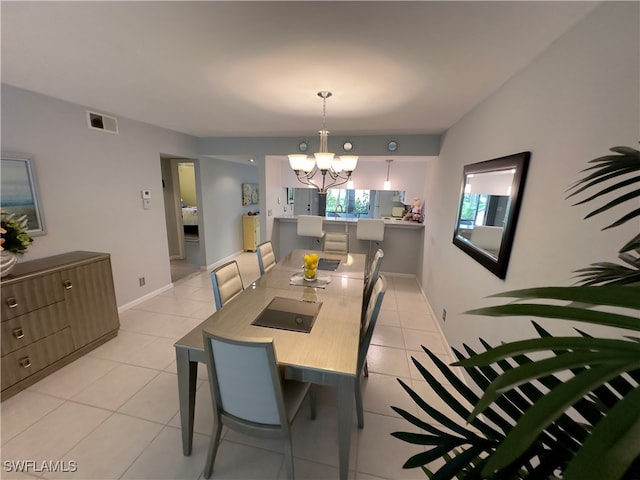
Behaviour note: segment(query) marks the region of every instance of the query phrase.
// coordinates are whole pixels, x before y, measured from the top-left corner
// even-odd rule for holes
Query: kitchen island
[[[377,248],[383,248],[385,255],[382,267],[384,272],[414,275],[420,276],[423,262],[424,234],[425,224],[397,219],[385,219],[385,233],[383,242],[373,242],[371,249],[373,254]],[[283,258],[291,251],[297,249],[322,249],[323,241],[319,244],[309,237],[298,237],[297,232],[297,216],[282,216],[274,218],[272,236],[271,240],[278,259]],[[367,253],[369,249],[369,241],[358,240],[356,236],[357,218],[324,218],[323,227],[324,232],[338,232],[347,233],[349,238],[349,251],[353,253]]]

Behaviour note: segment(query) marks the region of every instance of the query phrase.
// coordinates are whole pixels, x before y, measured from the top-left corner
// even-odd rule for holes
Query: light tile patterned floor
[[[215,311],[208,271],[181,279],[174,288],[121,314],[121,331],[116,338],[1,404],[2,478],[137,479],[201,479],[213,420],[205,368],[199,368],[194,442],[192,456],[182,456],[173,343]],[[368,356],[369,377],[362,379],[365,414],[365,429],[353,428],[350,470],[350,479],[426,479],[420,469],[402,470],[404,461],[420,450],[392,437],[390,432],[412,428],[391,409],[391,404],[418,413],[418,409],[396,381],[399,376],[433,403],[437,402],[411,362],[412,355],[430,365],[419,345],[427,345],[449,364],[448,349],[415,279],[401,276],[388,276],[388,289]],[[319,391],[318,417],[314,422],[302,411],[296,420],[293,433],[296,475],[297,479],[334,479],[338,477],[336,402],[334,392],[327,387]],[[281,446],[276,442],[263,442],[226,430],[212,478],[231,479],[286,479]],[[34,460],[41,471],[43,461],[64,461],[59,466],[77,465],[77,472],[8,472],[7,462]],[[258,277],[256,254],[243,253],[237,257],[246,285]]]

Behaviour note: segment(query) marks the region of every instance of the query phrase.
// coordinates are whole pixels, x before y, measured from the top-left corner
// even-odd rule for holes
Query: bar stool
[[[357,240],[362,240],[369,241],[369,247],[367,253],[367,266],[370,266],[371,256],[371,251],[372,243],[375,242],[378,247],[384,239],[384,234],[385,224],[383,219],[358,219],[357,223],[356,236]]]
[[[324,236],[325,232],[323,230],[323,217],[315,215],[299,215],[297,218],[297,236],[313,237],[311,249],[320,250],[320,241]],[[317,248],[315,248],[314,241],[317,242]]]

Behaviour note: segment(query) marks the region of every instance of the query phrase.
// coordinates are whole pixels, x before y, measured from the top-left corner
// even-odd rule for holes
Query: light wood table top
[[[280,269],[284,269],[298,271],[302,271],[305,254],[316,253],[321,258],[332,260],[340,260],[340,263],[335,271],[329,270],[318,270],[318,272],[332,276],[338,276],[361,279],[365,279],[366,269],[366,255],[362,254],[347,254],[333,253],[314,250],[307,250],[299,249],[292,252],[276,264]]]
[[[204,352],[202,330],[251,337],[273,338],[278,362],[283,365],[322,370],[349,375],[356,375],[357,349],[359,339],[361,303],[362,299],[362,280],[356,285],[356,279],[345,279],[352,287],[346,289],[355,292],[359,290],[359,295],[336,295],[333,290],[339,290],[340,281],[330,283],[337,288],[320,289],[288,285],[290,272],[285,272],[284,288],[274,288],[255,285],[250,286],[242,293],[176,343],[177,348],[181,347]],[[310,334],[274,328],[250,325],[269,304],[274,297],[281,297],[313,302],[323,302]],[[281,273],[273,270],[264,275],[265,280],[256,284],[272,283],[267,278],[277,281]]]

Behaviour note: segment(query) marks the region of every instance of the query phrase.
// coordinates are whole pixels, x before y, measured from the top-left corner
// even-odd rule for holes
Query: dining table
[[[175,343],[181,429],[184,456],[191,455],[192,445],[198,363],[206,363],[202,331],[210,329],[220,334],[264,338],[273,338],[278,363],[287,378],[336,388],[338,412],[338,458],[340,479],[347,480],[353,419],[354,390],[357,379],[357,360],[360,335],[360,323],[367,258],[364,254],[336,253],[308,250],[294,250],[254,282],[246,286],[240,294]],[[316,253],[320,260],[315,281],[306,281],[302,275],[305,255]],[[315,317],[300,329],[300,325],[287,323],[289,318],[300,320],[296,313],[298,306],[314,308]],[[276,320],[275,326],[263,326],[265,318]]]

